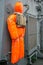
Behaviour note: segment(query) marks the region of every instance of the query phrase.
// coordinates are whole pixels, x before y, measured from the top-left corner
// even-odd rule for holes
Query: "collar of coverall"
[[[23,15],[23,14],[18,12],[14,12],[14,14],[18,14]]]

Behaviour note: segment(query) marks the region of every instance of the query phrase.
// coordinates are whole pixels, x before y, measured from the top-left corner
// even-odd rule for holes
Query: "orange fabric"
[[[24,58],[24,37],[25,31],[25,27],[23,28],[17,27],[16,24],[16,15],[13,14],[9,16],[7,20],[8,31],[9,31],[12,41],[11,54],[11,63],[13,63],[13,64],[18,62],[20,59]],[[23,4],[20,2],[18,2],[16,3],[14,8],[15,12],[23,13]]]
[[[25,28],[18,28],[16,25],[16,21],[15,23],[16,16],[14,15],[12,15],[8,17],[7,22],[9,32],[12,40],[15,40],[13,41],[12,42],[12,43],[11,54],[12,52],[11,57],[11,63],[13,63],[13,64],[19,61],[20,58],[21,60],[24,56],[24,42],[23,38],[24,38]],[[19,41],[17,41],[17,38],[19,38]],[[21,36],[22,38],[20,38]],[[22,36],[23,36],[24,37],[22,37]]]
[[[19,59],[25,58],[24,57],[24,37],[20,37],[19,39],[20,47],[20,52]]]
[[[23,13],[23,6],[22,2],[19,1],[15,3],[17,4],[14,5],[14,11],[16,12]]]
[[[17,27],[19,37],[23,36],[24,38],[25,32],[25,28],[23,28]]]
[[[14,15],[10,15],[7,20],[8,28],[11,38],[12,39],[16,39],[18,36],[17,28],[16,25],[15,20],[16,22],[15,18],[16,20],[16,15],[12,14]]]
[[[20,53],[19,48],[20,50],[19,45],[19,39],[15,39],[17,40],[12,40],[12,44],[11,53],[11,63],[13,63],[13,64],[17,62],[18,62],[19,58],[19,51]]]

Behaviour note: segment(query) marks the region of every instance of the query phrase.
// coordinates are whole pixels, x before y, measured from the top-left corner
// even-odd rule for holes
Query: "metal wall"
[[[1,58],[2,52],[1,54],[2,50],[2,42],[3,30],[4,18],[4,0],[0,0],[0,60]],[[3,5],[2,6],[2,4],[3,4]]]
[[[9,36],[8,29],[7,29],[7,23],[6,22],[7,22],[7,17],[8,17],[8,15],[10,15],[13,12],[12,9],[11,10],[12,6],[9,6],[8,3],[9,1],[6,0],[0,0],[0,61],[1,59],[5,59],[6,54],[8,54],[9,51],[10,51],[11,48],[10,47],[11,46],[11,39],[10,39],[10,35]],[[7,7],[8,7],[8,9],[10,8],[9,12],[10,11],[10,13],[8,12]],[[11,1],[11,0],[10,1]],[[15,2],[15,1],[14,1]]]
[[[28,51],[28,54],[32,54],[37,48],[37,19],[35,17],[29,16],[29,13],[28,15],[28,19],[26,27],[26,33],[25,42],[25,46],[26,54]]]

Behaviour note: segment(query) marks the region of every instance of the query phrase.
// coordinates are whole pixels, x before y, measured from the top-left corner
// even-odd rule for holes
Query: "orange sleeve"
[[[14,20],[15,19],[15,15],[10,15],[7,20],[7,24],[9,33],[10,33],[11,39],[15,39],[19,36],[18,35],[16,24]]]
[[[24,38],[25,32],[25,27],[23,28],[19,28],[17,27],[19,37],[23,36]]]

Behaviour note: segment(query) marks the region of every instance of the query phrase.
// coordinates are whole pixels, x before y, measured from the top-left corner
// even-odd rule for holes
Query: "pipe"
[[[43,59],[43,53],[41,53],[37,48],[38,56],[36,57]]]
[[[26,14],[29,9],[29,5],[25,4],[23,5],[27,8],[25,12],[23,13]]]

